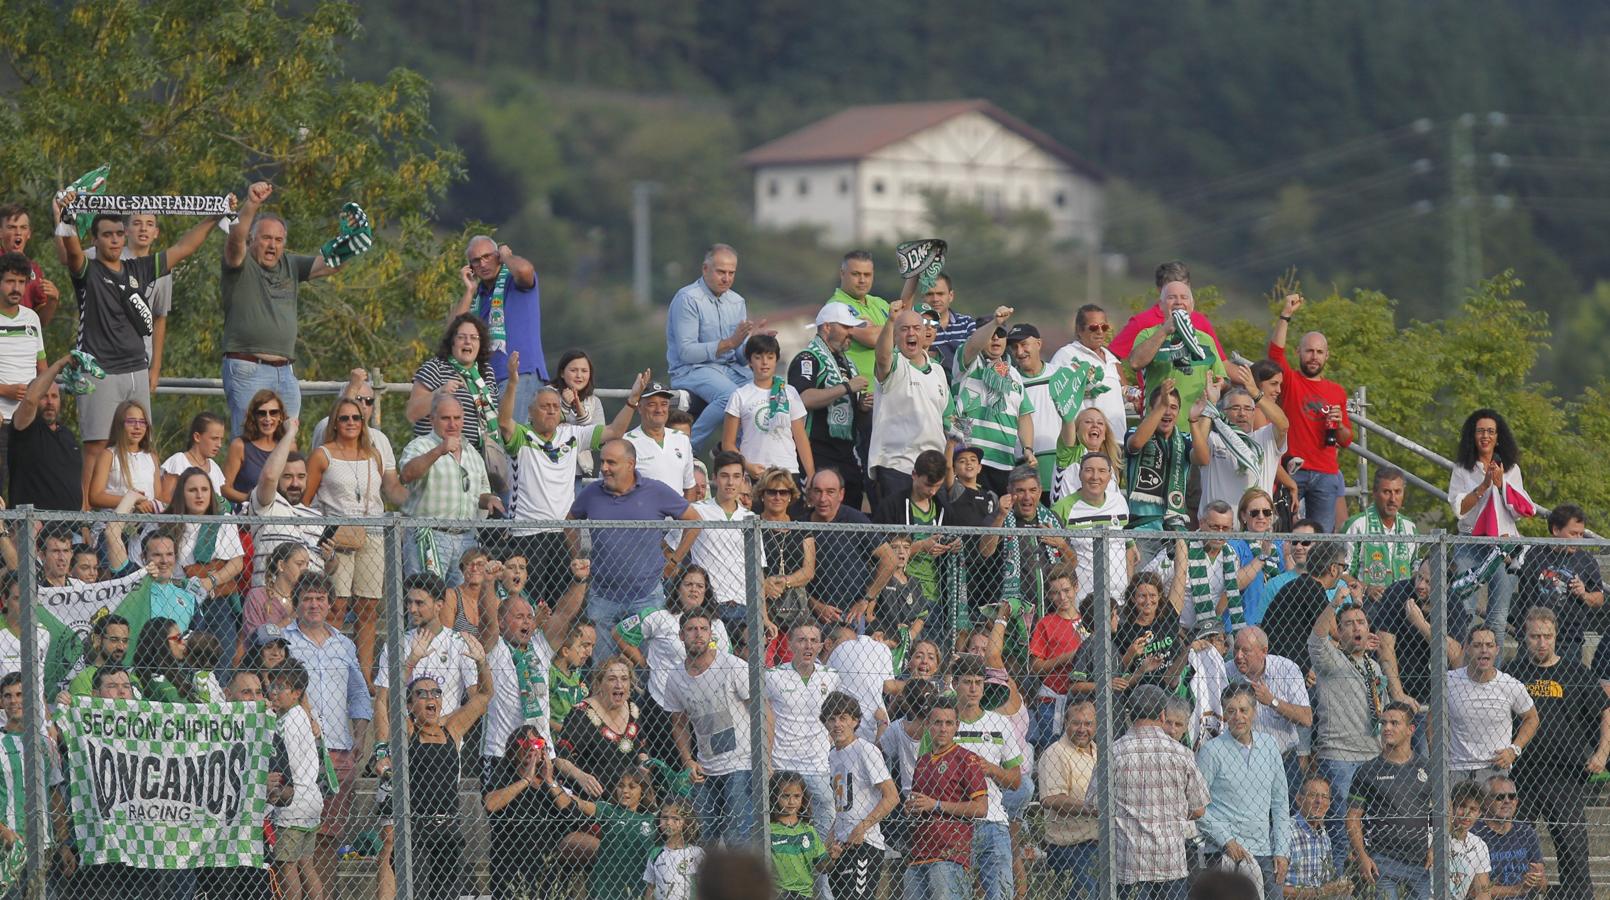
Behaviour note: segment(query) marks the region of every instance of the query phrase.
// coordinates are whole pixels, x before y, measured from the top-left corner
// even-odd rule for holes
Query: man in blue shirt
[[[1488,779],[1484,818],[1471,829],[1487,845],[1491,869],[1492,896],[1539,897],[1548,887],[1538,833],[1532,825],[1516,820],[1518,805],[1517,787],[1515,781],[1503,776],[1495,776]]]
[[[1226,732],[1200,746],[1197,764],[1206,782],[1211,800],[1197,826],[1208,843],[1239,867],[1251,866],[1261,871],[1265,897],[1280,897],[1290,856],[1290,824],[1286,776],[1279,749],[1273,738],[1252,728],[1257,701],[1250,684],[1233,684],[1224,689],[1221,700]]]
[[[675,551],[665,548],[662,530],[655,528],[590,528],[592,562],[586,612],[598,631],[593,660],[601,662],[617,653],[612,634],[615,624],[624,617],[665,599],[660,580],[673,574],[687,556],[699,529],[683,529]],[[701,516],[680,494],[662,482],[638,477],[634,445],[622,439],[606,441],[600,450],[602,478],[579,491],[567,517],[572,520],[652,522],[670,518],[700,522]],[[573,558],[580,558],[582,528],[567,529],[566,538]]]
[[[461,314],[472,311],[487,323],[492,346],[491,363],[497,383],[499,396],[508,377],[508,361],[512,353],[518,353],[518,374],[529,377],[519,380],[514,408],[517,418],[523,421],[537,391],[548,379],[541,336],[540,294],[535,266],[485,234],[470,238],[466,250],[467,264],[460,270],[465,292],[449,315],[449,321]]]
[[[708,403],[694,424],[691,440],[696,452],[723,426],[729,395],[740,386],[754,379],[740,352],[748,336],[763,327],[765,320],[749,320],[745,298],[732,289],[737,269],[737,253],[731,246],[717,243],[705,253],[701,277],[680,289],[672,300],[666,326],[668,372],[675,386],[688,390]]]

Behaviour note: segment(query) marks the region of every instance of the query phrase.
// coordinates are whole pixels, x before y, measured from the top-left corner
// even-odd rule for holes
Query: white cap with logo
[[[825,304],[819,312],[815,321],[815,326],[819,327],[825,324],[837,324],[852,327],[860,327],[866,325],[867,321],[857,315],[853,309],[846,303],[836,301]]]

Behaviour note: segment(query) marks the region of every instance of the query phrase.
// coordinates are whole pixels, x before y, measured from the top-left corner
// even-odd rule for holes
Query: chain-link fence
[[[287,504],[271,519],[7,512],[6,630],[0,633],[4,882],[19,897],[503,898],[688,896],[705,849],[723,841],[766,850],[779,894],[818,898],[1171,896],[1203,871],[1237,870],[1284,897],[1475,896],[1484,877],[1496,895],[1587,898],[1610,878],[1604,783],[1610,650],[1602,651],[1602,543],[1420,536],[1070,530],[1048,513],[1008,511],[1005,528],[958,528],[914,504],[894,526],[792,505],[799,492],[767,482],[746,512],[705,501],[688,520],[543,522],[325,518]]]

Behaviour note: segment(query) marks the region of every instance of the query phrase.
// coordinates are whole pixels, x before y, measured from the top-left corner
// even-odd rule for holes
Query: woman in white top
[[[158,513],[163,509],[158,459],[152,448],[150,417],[146,408],[136,400],[128,400],[119,404],[115,409],[105,450],[96,457],[91,474],[88,495],[90,509],[116,509],[125,493],[137,493],[141,498],[132,510],[139,513]]]
[[[161,468],[163,475],[163,496],[170,496],[176,484],[177,477],[189,468],[199,468],[208,474],[215,493],[223,496],[224,473],[215,460],[223,445],[226,432],[226,421],[217,414],[205,411],[198,414],[192,419],[189,431],[189,445],[185,451],[173,454],[164,461]]]
[[[351,398],[338,399],[330,415],[332,429],[308,461],[308,479],[304,496],[311,497],[311,505],[325,516],[378,517],[385,513],[385,497],[397,499],[403,491],[392,460],[371,442],[363,408]],[[367,528],[361,541],[351,528],[336,533],[337,557],[331,561],[333,590],[331,621],[343,622],[350,602],[358,620],[356,642],[361,670],[368,676],[374,664],[378,606],[384,583],[384,551],[379,529]]]
[[[1536,513],[1525,491],[1519,460],[1519,446],[1505,418],[1495,410],[1483,408],[1470,413],[1463,425],[1447,495],[1457,519],[1460,535],[1511,537],[1519,535],[1515,519]],[[1504,566],[1498,566],[1487,582],[1488,591],[1487,622],[1502,643],[1511,603],[1518,579]],[[1462,572],[1478,564],[1492,548],[1473,545],[1457,545],[1454,554],[1456,570]],[[1466,595],[1466,611],[1474,614],[1475,592]]]

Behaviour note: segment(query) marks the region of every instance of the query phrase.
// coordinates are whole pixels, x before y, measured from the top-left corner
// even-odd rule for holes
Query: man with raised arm
[[[1306,516],[1318,522],[1322,532],[1335,532],[1337,505],[1344,487],[1338,461],[1338,449],[1352,444],[1354,434],[1347,408],[1347,392],[1342,385],[1321,377],[1330,355],[1326,335],[1314,330],[1303,335],[1299,349],[1299,367],[1295,370],[1289,365],[1286,344],[1289,324],[1305,302],[1301,294],[1288,294],[1271,332],[1267,355],[1280,366],[1285,378],[1280,403],[1290,422],[1288,457],[1303,459],[1303,467],[1294,476],[1302,496]]]
[[[449,321],[471,310],[487,324],[491,342],[491,363],[501,398],[512,374],[528,376],[513,398],[513,408],[517,415],[524,415],[529,409],[536,392],[548,379],[542,344],[539,285],[535,267],[530,261],[515,254],[508,245],[500,245],[489,236],[482,234],[470,238],[465,251],[467,263],[460,271],[465,292],[449,314]]]

